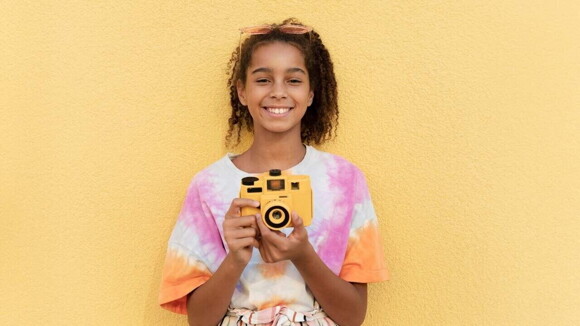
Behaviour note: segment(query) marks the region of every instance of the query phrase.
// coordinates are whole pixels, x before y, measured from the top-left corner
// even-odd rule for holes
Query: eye
[[[256,80],[257,83],[264,84],[269,82],[269,80],[265,78],[260,78]]]
[[[302,81],[298,79],[290,79],[289,82],[291,84],[298,84],[302,83]]]

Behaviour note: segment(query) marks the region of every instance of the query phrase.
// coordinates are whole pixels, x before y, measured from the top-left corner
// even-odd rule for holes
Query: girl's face
[[[255,135],[264,135],[270,133],[297,133],[300,138],[300,122],[307,109],[312,103],[314,93],[310,88],[308,72],[305,65],[305,61],[302,52],[290,44],[282,42],[273,42],[258,47],[254,52],[246,72],[246,81],[243,85],[239,80],[237,86],[238,96],[242,104],[247,106],[252,117]]]

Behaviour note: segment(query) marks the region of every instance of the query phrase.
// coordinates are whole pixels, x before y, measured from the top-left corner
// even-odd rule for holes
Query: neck
[[[274,135],[270,134],[264,137],[266,135],[255,134],[253,142],[249,149],[243,154],[247,155],[255,170],[251,172],[265,172],[271,169],[277,169],[286,170],[296,165],[302,161],[306,153],[306,149],[302,143],[299,134],[291,135]]]

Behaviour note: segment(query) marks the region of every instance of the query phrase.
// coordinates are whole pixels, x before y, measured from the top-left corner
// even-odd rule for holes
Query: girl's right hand
[[[245,267],[248,263],[251,257],[254,247],[258,248],[259,244],[256,238],[259,233],[255,215],[241,216],[241,207],[258,207],[260,203],[257,201],[249,199],[235,198],[232,202],[230,207],[225,216],[223,226],[224,238],[228,247],[229,251],[228,255],[231,255],[235,262]]]

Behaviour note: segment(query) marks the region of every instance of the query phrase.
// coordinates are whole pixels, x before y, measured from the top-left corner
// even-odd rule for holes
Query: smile
[[[263,107],[270,115],[277,116],[284,116],[293,108],[291,107]]]

